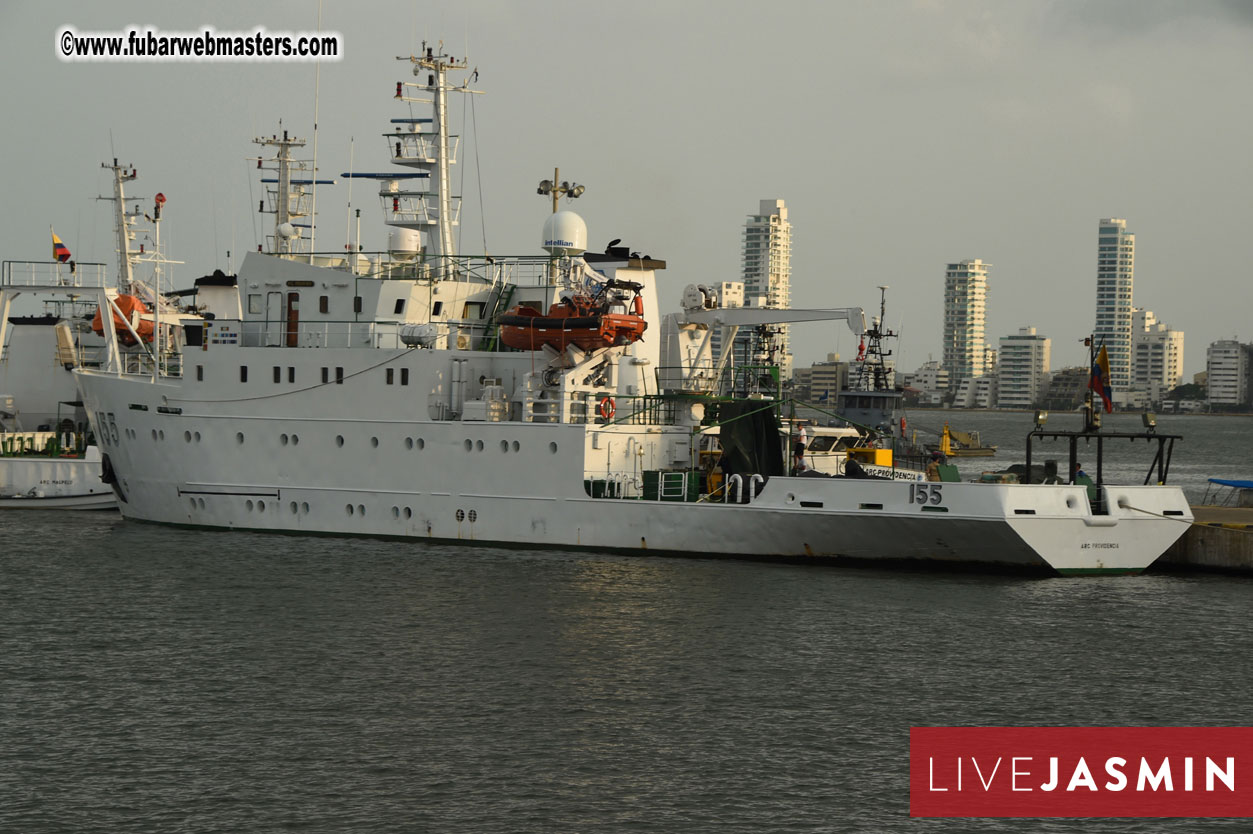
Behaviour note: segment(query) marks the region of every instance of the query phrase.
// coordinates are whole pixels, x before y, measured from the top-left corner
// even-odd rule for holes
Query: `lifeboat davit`
[[[150,312],[140,298],[130,295],[119,295],[114,302],[122,317],[116,311],[113,315],[114,325],[119,341],[126,345],[136,345],[137,341],[126,326],[126,321],[145,342],[153,342],[153,322],[142,318]],[[92,323],[92,331],[103,336],[104,329],[101,309],[98,308]]]
[[[630,344],[641,339],[647,327],[638,283],[610,280],[595,295],[575,294],[552,305],[546,314],[528,305],[517,305],[500,317],[501,341],[509,347],[525,350],[537,350],[546,344],[562,352],[571,344],[589,351],[617,345]]]

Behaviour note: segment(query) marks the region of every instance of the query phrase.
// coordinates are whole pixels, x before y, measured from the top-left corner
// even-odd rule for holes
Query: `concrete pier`
[[[1158,567],[1172,569],[1203,569],[1253,573],[1253,507],[1240,507],[1192,506],[1195,522],[1180,540],[1175,543],[1158,561]]]

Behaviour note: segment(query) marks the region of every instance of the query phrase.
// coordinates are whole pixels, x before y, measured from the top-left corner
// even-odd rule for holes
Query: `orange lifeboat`
[[[547,314],[529,305],[517,305],[500,317],[501,341],[509,347],[524,350],[538,350],[544,345],[549,345],[560,351],[572,344],[589,351],[616,345],[630,344],[641,339],[648,325],[643,315],[643,304],[639,292],[641,285],[634,282],[611,280],[599,288],[595,295],[577,294],[551,305]]]
[[[114,302],[121,315],[113,314],[114,326],[118,338],[123,344],[133,346],[138,342],[126,327],[126,321],[145,342],[153,342],[153,322],[142,318],[150,312],[140,298],[130,295],[119,295]],[[92,331],[103,336],[104,330],[102,311],[98,308],[92,323]]]

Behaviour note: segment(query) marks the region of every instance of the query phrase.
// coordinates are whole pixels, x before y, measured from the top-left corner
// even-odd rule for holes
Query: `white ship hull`
[[[585,427],[581,425],[496,422],[382,420],[302,416],[298,401],[275,400],[269,415],[252,402],[247,415],[230,415],[241,407],[233,402],[195,404],[178,381],[155,385],[150,381],[82,371],[79,380],[87,408],[117,425],[104,448],[117,474],[123,515],[137,520],[190,526],[343,535],[381,536],[513,546],[583,548],[647,554],[666,553],[784,559],[813,558],[969,563],[1053,570],[1063,574],[1132,573],[1146,569],[1185,529],[1191,515],[1181,489],[1160,487],[1104,487],[1109,514],[1093,515],[1084,487],[962,483],[929,484],[836,478],[774,477],[749,504],[592,498],[585,488]],[[181,413],[159,412],[162,403],[184,402]],[[412,352],[417,376],[430,352]],[[626,427],[602,435],[629,435]],[[351,396],[341,406],[351,412]]]

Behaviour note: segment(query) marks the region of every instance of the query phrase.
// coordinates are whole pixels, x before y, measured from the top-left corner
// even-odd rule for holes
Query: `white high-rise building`
[[[1236,339],[1215,341],[1207,348],[1207,394],[1211,406],[1232,405],[1240,405],[1246,403],[1249,398],[1248,379],[1249,375],[1249,350]]]
[[[1184,332],[1171,329],[1168,325],[1157,321],[1153,311],[1137,309],[1133,311],[1133,346],[1132,381],[1135,387],[1147,390],[1155,401],[1183,382]]]
[[[904,380],[904,384],[915,389],[920,392],[920,403],[925,405],[930,404],[936,405],[941,404],[950,387],[949,371],[937,360],[928,360],[912,374],[907,376]]]
[[[791,307],[790,281],[791,226],[784,200],[760,200],[758,214],[749,217],[744,227],[742,269],[745,298],[763,297],[765,308],[784,309]],[[776,344],[779,349],[776,358],[783,379],[791,379],[793,359],[791,354],[789,324],[771,325],[777,330]]]
[[[1031,408],[1042,400],[1048,384],[1050,365],[1051,339],[1038,334],[1035,327],[1023,327],[1014,335],[1004,336],[999,339],[998,395],[997,404],[998,408]]]
[[[730,281],[710,285],[717,295],[718,306],[722,308],[736,308],[743,307],[745,303],[744,283],[737,281]],[[715,364],[721,360],[722,352],[730,328],[717,325],[711,325],[711,356]]]
[[[1114,392],[1125,391],[1131,386],[1132,378],[1133,321],[1132,314],[1135,236],[1126,230],[1126,219],[1108,218],[1099,222],[1096,309],[1094,333],[1097,345],[1104,344],[1109,358],[1111,385]]]
[[[945,275],[942,362],[949,373],[951,384],[958,385],[963,379],[980,377],[985,374],[989,358],[985,337],[988,265],[978,258],[948,264]]]

